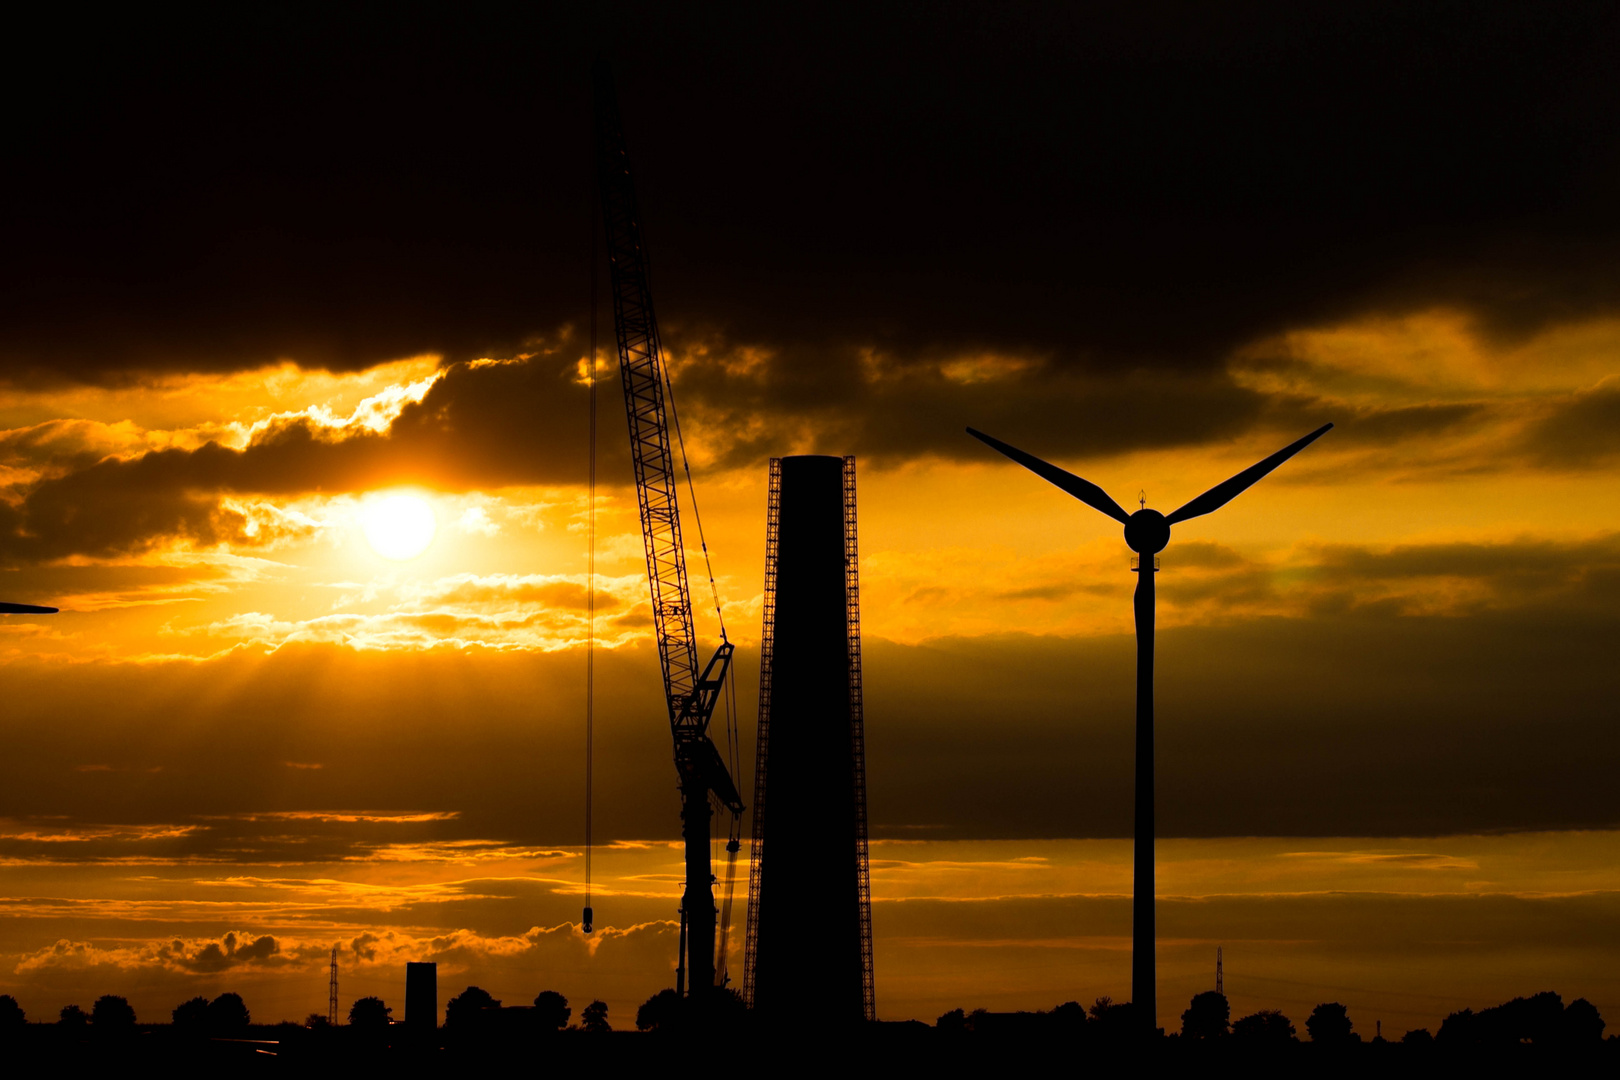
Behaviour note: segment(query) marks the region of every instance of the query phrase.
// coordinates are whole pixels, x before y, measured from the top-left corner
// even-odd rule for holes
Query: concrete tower
[[[772,460],[767,530],[767,560],[748,927],[745,962],[745,996],[764,1017],[822,1016],[833,1022],[874,1019],[861,687],[854,457],[798,456]]]

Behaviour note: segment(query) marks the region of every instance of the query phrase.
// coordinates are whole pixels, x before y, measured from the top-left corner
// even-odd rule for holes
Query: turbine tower
[[[1167,546],[1172,526],[1219,509],[1333,427],[1329,423],[1209,490],[1168,515],[1144,507],[1129,515],[1102,488],[1036,457],[969,427],[968,433],[1093,508],[1123,524],[1126,544],[1139,555],[1139,576],[1134,598],[1137,654],[1132,999],[1138,1022],[1150,1036],[1156,1028],[1153,679],[1156,595],[1154,574],[1159,571],[1157,554]]]

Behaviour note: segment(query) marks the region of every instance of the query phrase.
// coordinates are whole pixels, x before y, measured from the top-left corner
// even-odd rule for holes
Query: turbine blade
[[[59,609],[54,607],[38,606],[14,603],[0,602],[0,613],[7,614],[45,614],[58,613]]]
[[[1329,423],[1202,494],[1168,515],[1165,520],[1170,525],[1212,512],[1224,505],[1332,428],[1333,424]]]
[[[1096,485],[1049,463],[969,427],[966,432],[1100,512],[1122,523],[1129,523],[1129,516],[1109,495]]]

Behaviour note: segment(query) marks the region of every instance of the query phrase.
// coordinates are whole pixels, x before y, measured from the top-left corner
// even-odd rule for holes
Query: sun
[[[400,561],[412,559],[421,554],[432,542],[436,529],[436,518],[430,505],[421,497],[407,494],[397,494],[368,503],[360,510],[360,520],[365,538],[374,551],[385,558]]]

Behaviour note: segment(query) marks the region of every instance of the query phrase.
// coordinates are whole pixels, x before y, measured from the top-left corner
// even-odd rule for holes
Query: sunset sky
[[[515,20],[414,11],[243,16],[233,25],[129,12],[95,24],[37,23],[5,72],[0,267],[0,599],[61,606],[55,617],[0,616],[0,983],[37,1021],[111,991],[155,1021],[188,996],[238,990],[260,1021],[324,1012],[328,950],[339,945],[343,1003],[375,992],[403,1013],[404,961],[437,960],[441,1002],[472,983],[515,1005],[546,989],[608,1002],[615,1027],[673,977],[680,864],[675,790],[607,307],[601,309],[595,935],[581,936],[591,202],[589,60],[613,59],[673,381],[737,664],[744,761],[752,763],[768,457],[805,452],[857,455],[877,1009],[885,1020],[1129,997],[1133,577],[1119,527],[965,436],[969,424],[1164,512],[1327,421],[1336,429],[1222,511],[1178,526],[1158,578],[1159,1024],[1173,1029],[1222,948],[1233,1014],[1344,1001],[1359,1032],[1436,1026],[1448,1012],[1551,988],[1620,1022],[1620,483],[1620,118],[1614,10],[1550,5],[1132,6],[896,5],[846,21],[739,6],[686,15],[652,4]],[[401,507],[432,518],[403,535],[381,516]]]

